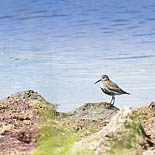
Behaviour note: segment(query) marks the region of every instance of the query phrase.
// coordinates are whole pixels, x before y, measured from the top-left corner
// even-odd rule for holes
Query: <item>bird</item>
[[[118,95],[126,94],[130,95],[131,94],[127,92],[120,88],[117,84],[110,80],[110,78],[106,75],[102,75],[100,79],[99,80],[95,82],[95,84],[99,82],[101,82],[100,85],[101,90],[106,94],[110,96],[112,96],[112,98],[110,102],[110,105],[114,105],[115,101],[115,96]]]

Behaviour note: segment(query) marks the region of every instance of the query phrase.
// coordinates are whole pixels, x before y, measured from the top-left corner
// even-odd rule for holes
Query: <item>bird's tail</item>
[[[126,92],[123,94],[132,95],[130,93]]]

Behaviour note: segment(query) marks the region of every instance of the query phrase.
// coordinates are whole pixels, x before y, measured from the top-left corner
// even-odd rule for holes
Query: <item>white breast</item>
[[[100,86],[102,89],[106,89],[105,82],[102,82],[101,81]]]

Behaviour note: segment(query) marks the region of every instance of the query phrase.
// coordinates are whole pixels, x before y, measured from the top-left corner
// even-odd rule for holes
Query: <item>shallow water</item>
[[[0,78],[1,98],[19,91],[28,89],[32,89],[38,92],[49,101],[56,104],[60,104],[59,111],[69,111],[78,107],[87,102],[110,101],[110,97],[103,94],[98,86],[93,83],[103,74],[108,74],[111,79],[124,89],[132,94],[130,95],[124,95],[116,97],[116,101],[115,105],[121,108],[125,106],[137,107],[154,100],[155,84],[155,6],[155,1],[139,0],[132,1],[124,0],[109,0],[99,1],[91,0],[79,1],[71,0],[66,1],[46,0],[30,0],[24,1],[16,0],[10,1],[2,0],[0,9]]]

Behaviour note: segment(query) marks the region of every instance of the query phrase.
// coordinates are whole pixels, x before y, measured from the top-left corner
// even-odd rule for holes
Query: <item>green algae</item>
[[[55,105],[45,101],[38,103],[37,106],[38,112],[40,117],[46,119],[55,119],[58,115],[59,117],[59,113],[56,111],[57,105]]]
[[[60,113],[58,113],[55,109],[54,105],[50,104],[43,100],[39,106],[37,103],[40,116],[43,120],[38,127],[39,128],[38,133],[36,139],[37,139],[36,148],[33,155],[49,155],[67,155],[68,152],[71,148],[73,143],[77,142],[86,137],[88,137],[99,130],[97,130],[98,126],[97,125],[95,126],[91,124],[96,123],[97,123],[97,120],[93,119],[92,118],[92,122],[85,122],[85,125],[81,127],[82,124],[78,124],[78,120],[72,120],[70,116],[66,115],[67,119],[64,120],[64,118],[59,117]],[[109,111],[109,104],[105,102],[102,102],[98,103],[88,103],[83,106],[84,107],[77,108],[76,115],[78,110],[79,111],[79,115],[81,115],[81,110],[83,113],[83,108],[87,109],[88,113],[89,114],[86,113],[84,114],[92,117],[92,114],[90,114],[92,110],[100,113],[100,116],[105,110]],[[88,154],[93,154],[92,150],[86,149],[79,152],[78,153],[79,155]],[[113,108],[114,107],[110,107],[111,112]],[[114,111],[117,111],[117,108],[114,108]],[[80,118],[79,116],[76,118]]]
[[[110,155],[124,155],[124,154],[128,155],[139,154],[141,153],[143,149],[147,149],[148,147],[152,146],[152,143],[148,138],[141,123],[140,118],[140,114],[138,111],[134,111],[128,116],[127,117],[126,121],[124,124],[125,128],[125,132],[117,139],[116,139],[111,143],[110,150],[105,154]]]
[[[67,153],[71,146],[76,140],[77,135],[74,135],[75,131],[73,133],[73,128],[70,128],[66,126],[62,123],[57,124],[57,122],[50,120],[51,121],[47,120],[49,121],[43,124],[42,124],[39,130],[37,137],[36,136],[37,142],[36,149],[33,154],[34,155],[67,155]]]

